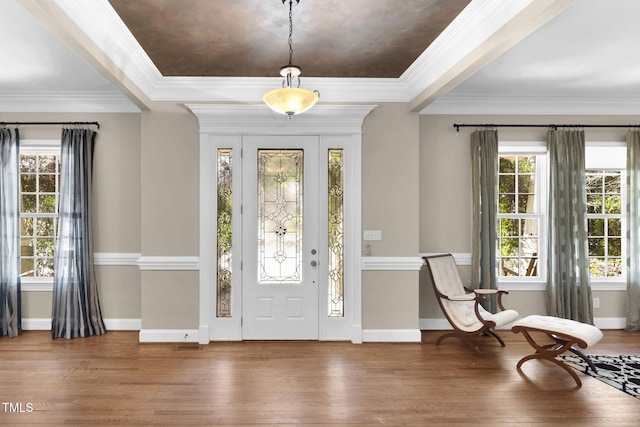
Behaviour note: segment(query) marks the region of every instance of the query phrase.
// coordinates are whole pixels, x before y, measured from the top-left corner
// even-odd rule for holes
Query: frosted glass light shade
[[[274,111],[281,114],[286,114],[290,117],[296,114],[300,114],[312,108],[317,102],[319,98],[318,92],[299,88],[289,88],[285,87],[270,91],[263,96],[263,102]]]

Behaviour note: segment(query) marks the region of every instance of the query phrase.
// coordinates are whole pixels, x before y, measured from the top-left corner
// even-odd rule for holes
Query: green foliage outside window
[[[21,257],[21,277],[52,277],[54,269],[53,262],[57,231],[59,155],[34,154],[21,154],[20,159],[20,193]]]
[[[622,275],[622,209],[621,176],[620,171],[590,170],[585,174],[587,199],[588,241],[588,246],[590,262],[590,275],[597,277],[614,277]]]
[[[538,219],[525,216],[535,213],[536,191],[536,157],[532,155],[507,155],[499,157],[498,200],[498,211],[499,215],[498,226],[499,250],[501,266],[499,276],[516,276],[537,275],[537,271],[534,267],[537,260],[538,246]]]

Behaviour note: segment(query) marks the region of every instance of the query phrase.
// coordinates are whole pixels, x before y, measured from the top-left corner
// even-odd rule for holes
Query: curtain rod
[[[62,121],[60,122],[0,122],[0,126],[13,125],[75,125],[73,126],[80,125],[95,125],[100,130],[100,126],[99,122],[93,121],[95,122],[66,122]]]
[[[524,127],[547,128],[553,129],[570,127],[587,128],[638,128],[640,125],[620,125],[616,124],[610,125],[584,124],[512,124],[453,124],[453,127],[456,128],[456,132],[458,132],[460,127],[515,127],[519,128]]]

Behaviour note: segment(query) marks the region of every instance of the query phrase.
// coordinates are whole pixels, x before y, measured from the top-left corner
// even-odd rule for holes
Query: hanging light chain
[[[288,64],[280,68],[280,74],[283,78],[281,89],[275,89],[268,92],[263,96],[263,100],[273,111],[287,115],[289,119],[295,114],[299,114],[303,113],[315,105],[319,97],[319,92],[300,88],[300,75],[302,71],[300,67],[293,64],[293,15],[292,10],[294,1],[299,4],[300,0],[280,0],[284,6],[289,1],[289,34],[288,38],[289,50],[289,60]]]
[[[292,6],[293,0],[289,0],[289,35],[288,39],[289,49],[289,66],[291,66],[293,62],[292,61],[293,56],[292,39],[293,28],[292,17]]]

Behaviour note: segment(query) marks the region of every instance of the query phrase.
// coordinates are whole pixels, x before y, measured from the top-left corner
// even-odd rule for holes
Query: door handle
[[[316,267],[318,265],[317,261],[313,260],[314,261],[310,261],[312,262],[310,263],[312,267]]]

